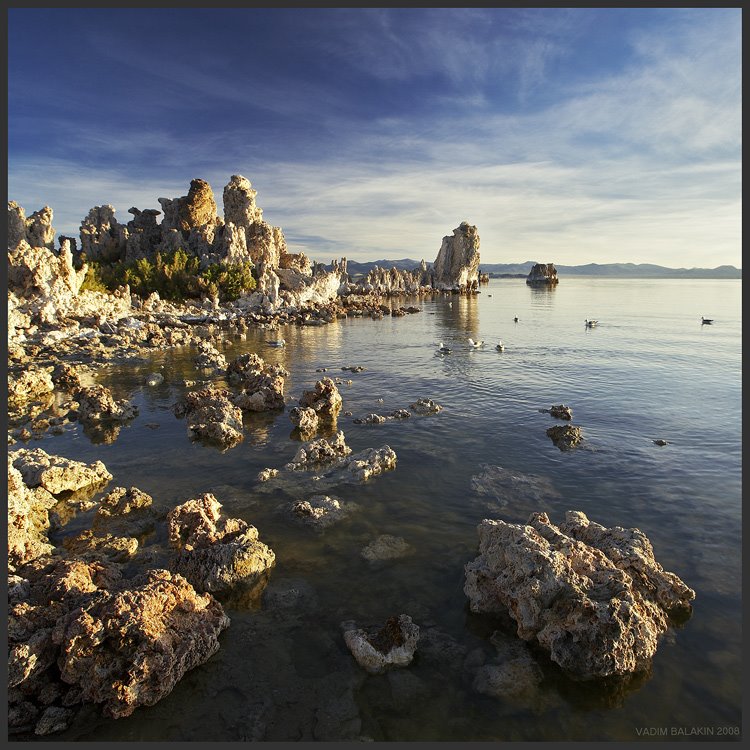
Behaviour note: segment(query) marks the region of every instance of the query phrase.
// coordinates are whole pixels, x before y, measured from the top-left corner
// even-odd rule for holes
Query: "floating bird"
[[[589,328],[592,328],[598,325],[598,320],[594,320],[586,319],[585,322],[585,326]]]
[[[514,318],[514,322],[517,323],[519,320],[518,316],[515,316]]]
[[[480,340],[475,342],[472,338],[469,338],[468,341],[470,346],[474,348],[478,348],[484,345],[484,340]]]
[[[281,339],[275,340],[267,340],[266,343],[271,346],[277,347],[281,347],[285,346],[285,341],[282,337]]]
[[[443,354],[447,354],[451,353],[451,349],[443,344],[442,340],[438,346],[438,352]]]
[[[707,319],[703,317],[702,316],[701,321],[702,325],[708,324],[712,324],[714,321],[714,319]]]
[[[659,438],[660,439],[655,439],[651,442],[659,446],[665,446],[669,444],[666,440]]]
[[[449,302],[448,305],[451,309],[453,307],[453,303],[451,302]]]
[[[504,351],[504,345],[501,340],[496,346],[495,349],[501,352]]]
[[[492,297],[492,294],[488,294],[488,297]]]

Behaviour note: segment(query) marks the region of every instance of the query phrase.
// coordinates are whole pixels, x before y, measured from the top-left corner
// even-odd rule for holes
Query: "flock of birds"
[[[485,340],[480,340],[476,341],[471,338],[468,338],[469,347],[473,349],[479,349],[485,345]],[[267,344],[274,347],[284,347],[286,342],[283,338],[273,340],[266,340]],[[438,345],[438,353],[443,354],[450,354],[452,350],[441,341]],[[586,328],[593,328],[597,326],[599,321],[595,319],[587,319],[584,320]],[[503,352],[506,348],[501,340],[494,346],[497,351]],[[712,324],[715,319],[709,319],[702,316],[701,321],[702,325]],[[514,315],[514,323],[519,323],[519,317]],[[452,306],[452,302],[448,305]]]
[[[468,338],[468,344],[470,349],[479,349],[485,345],[485,340],[480,340],[476,341],[472,338]],[[451,353],[452,349],[445,345],[442,341],[438,343],[438,353],[442,355]],[[599,321],[595,319],[590,319],[586,318],[584,322],[586,328],[593,328],[599,325]],[[500,352],[504,352],[505,346],[501,340],[496,344],[495,349]],[[701,325],[711,324],[715,321],[701,316]],[[514,322],[519,323],[519,317],[514,315]]]

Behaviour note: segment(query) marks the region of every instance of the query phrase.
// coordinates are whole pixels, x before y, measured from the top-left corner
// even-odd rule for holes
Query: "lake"
[[[185,392],[182,379],[201,379],[192,364],[195,350],[161,351],[148,361],[102,368],[99,381],[138,404],[140,414],[111,444],[93,444],[79,426],[30,446],[86,462],[101,459],[115,478],[109,487],[134,485],[154,496],[154,506],[164,511],[204,492],[214,492],[227,513],[252,523],[277,557],[263,596],[222,600],[233,624],[221,635],[221,651],[187,675],[163,701],[114,722],[86,712],[53,740],[144,741],[336,740],[595,740],[690,739],[698,729],[709,728],[713,739],[737,739],[741,718],[741,281],[562,278],[556,289],[532,289],[520,279],[494,279],[474,298],[447,296],[418,302],[423,312],[399,318],[341,320],[325,327],[282,327],[285,349],[266,346],[269,331],[255,330],[226,342],[226,359],[248,350],[288,368],[286,412],[246,416],[244,442],[226,452],[188,440],[185,420],[176,420],[170,408]],[[652,541],[656,560],[697,592],[691,619],[663,636],[649,672],[621,681],[576,682],[539,654],[543,682],[528,699],[511,701],[480,694],[472,687],[476,666],[496,656],[494,641],[514,638],[490,617],[470,614],[463,590],[465,564],[477,556],[477,525],[486,517],[521,523],[539,509],[559,525],[566,510],[579,510],[603,526],[639,527]],[[312,482],[295,490],[267,488],[256,479],[263,467],[281,468],[298,450],[287,410],[323,376],[338,377],[346,411],[337,422],[353,451],[388,444],[398,455],[397,469],[364,482],[324,488],[357,508],[351,515],[321,533],[296,523],[284,512],[291,501],[318,493]],[[410,614],[427,638],[410,668],[369,676],[358,667],[342,640],[341,621],[376,626],[398,613]],[[559,421],[540,411],[560,402],[570,406],[585,439],[575,450],[560,452],[545,432]],[[407,407],[422,396],[442,405],[441,413],[372,425],[352,423],[355,418]],[[383,533],[404,538],[411,550],[402,558],[371,564],[360,551]],[[82,514],[63,530],[64,536],[86,526],[91,514]],[[513,491],[503,477],[528,477],[527,490]],[[147,388],[144,377],[157,370],[166,377],[163,385]],[[485,339],[485,347],[472,351],[467,338]],[[440,341],[453,350],[446,356],[436,353]],[[597,328],[585,328],[585,318],[599,319]],[[363,366],[363,372],[342,371],[345,366]]]

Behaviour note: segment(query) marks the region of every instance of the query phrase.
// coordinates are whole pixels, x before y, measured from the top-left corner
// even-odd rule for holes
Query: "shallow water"
[[[237,596],[224,603],[233,625],[222,634],[219,654],[186,675],[167,698],[120,721],[104,720],[89,712],[53,740],[300,740],[368,737],[377,740],[638,740],[646,728],[666,728],[660,738],[684,739],[692,728],[710,728],[714,739],[736,739],[741,717],[741,281],[595,279],[564,277],[556,290],[534,290],[518,279],[494,280],[475,298],[447,297],[421,302],[422,313],[377,321],[349,318],[321,328],[281,328],[285,349],[266,346],[267,330],[227,341],[226,357],[251,350],[291,371],[286,390],[290,404],[324,375],[353,382],[338,386],[351,415],[337,421],[353,451],[389,444],[398,456],[397,469],[361,484],[343,484],[325,491],[357,506],[355,513],[320,533],[293,523],[283,511],[288,502],[318,493],[313,483],[293,494],[257,483],[257,471],[289,462],[298,448],[287,412],[246,417],[245,442],[227,451],[188,441],[185,423],[169,410],[185,390],[179,381],[199,378],[189,349],[160,352],[147,361],[102,369],[99,380],[138,405],[141,413],[111,444],[94,444],[79,426],[31,445],[86,463],[100,458],[115,477],[109,487],[137,485],[163,510],[210,490],[229,513],[255,525],[278,559],[262,598]],[[573,682],[541,654],[534,653],[545,677],[537,692],[518,702],[478,694],[472,687],[476,667],[496,656],[489,636],[499,628],[508,642],[515,637],[496,620],[469,614],[463,588],[463,565],[477,555],[477,526],[484,517],[523,522],[533,510],[545,510],[557,524],[568,509],[581,510],[599,524],[641,528],[653,543],[656,559],[697,591],[692,618],[662,639],[650,672],[623,683]],[[342,640],[341,621],[380,626],[390,615],[404,612],[420,625],[424,637],[412,666],[383,676],[367,676],[355,664]],[[557,420],[539,410],[561,402],[571,406],[585,441],[573,451],[560,452],[545,433]],[[422,396],[442,404],[440,414],[373,425],[353,425],[353,418],[405,408]],[[372,565],[359,552],[382,533],[405,538],[413,550],[402,558]],[[166,383],[152,388],[143,385],[147,373],[159,370]],[[63,532],[72,534],[91,518],[82,513]],[[466,338],[486,339],[485,348],[470,351]],[[453,348],[449,356],[435,353],[439,340]],[[584,318],[599,318],[599,327],[586,329]],[[359,374],[340,370],[351,364],[365,367]],[[701,326],[701,315],[716,319],[712,326]],[[509,475],[531,477],[525,487]],[[502,338],[504,353],[493,347]]]

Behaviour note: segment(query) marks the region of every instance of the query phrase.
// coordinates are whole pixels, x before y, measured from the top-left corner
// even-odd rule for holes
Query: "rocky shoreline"
[[[287,250],[282,231],[265,223],[248,180],[234,175],[224,190],[224,219],[219,219],[209,184],[195,179],[186,197],[159,200],[163,211],[131,209],[128,225],[117,224],[111,206],[94,207],[81,224],[82,265],[75,240],[63,236],[55,249],[52,210],[46,207],[27,218],[22,208],[9,202],[8,378],[10,427],[8,435],[9,733],[42,736],[64,731],[85,706],[98,705],[106,716],[118,719],[161,700],[189,670],[207,661],[220,649],[220,634],[231,625],[220,597],[241,591],[245,601],[257,601],[271,578],[276,556],[253,525],[223,513],[221,499],[210,493],[190,497],[161,515],[153,509],[153,499],[137,487],[122,487],[100,460],[88,465],[23,445],[76,423],[101,443],[116,441],[120,428],[139,416],[136,407],[96,381],[96,368],[108,362],[134,360],[170,347],[191,347],[197,371],[226,378],[228,389],[201,382],[172,407],[176,418],[185,420],[188,436],[230,450],[242,441],[244,412],[284,412],[286,369],[248,353],[227,362],[221,344],[254,328],[331,325],[346,317],[396,317],[421,312],[418,305],[400,306],[401,297],[477,293],[480,281],[478,230],[465,222],[444,238],[431,271],[425,263],[413,271],[374,269],[356,284],[346,274],[346,258],[329,270]],[[572,511],[558,528],[542,513],[533,514],[525,526],[485,519],[479,527],[479,556],[465,566],[465,591],[471,611],[510,616],[520,638],[544,650],[561,669],[582,678],[624,677],[648,668],[658,641],[673,620],[688,617],[694,592],[655,561],[650,543],[639,529],[605,528]],[[288,412],[301,445],[283,466],[266,468],[257,478],[256,492],[273,492],[278,486],[306,488],[305,495],[285,509],[290,518],[321,533],[357,507],[325,492],[342,483],[367,483],[397,468],[397,453],[387,444],[353,453],[336,421],[343,402],[335,380],[324,376]],[[134,294],[126,284],[109,293],[81,290],[89,262],[137,261],[180,246],[204,263],[247,263],[253,266],[257,287],[228,302],[213,296],[178,302]],[[341,623],[341,637],[359,666],[371,675],[408,667],[417,652],[434,650],[435,631],[398,612],[382,624]],[[539,678],[536,664],[516,646],[476,671],[473,688],[488,695],[513,696]],[[411,417],[437,419],[442,407],[427,397],[385,415],[370,413],[353,422],[374,425]],[[401,537],[381,535],[362,550],[362,557],[374,565],[412,553]],[[78,511],[95,509],[90,526],[56,544],[52,540]],[[561,451],[582,440],[579,427],[568,425],[546,431]],[[548,410],[556,419],[570,420],[573,412],[563,404]]]

